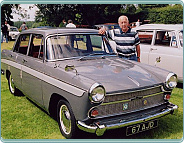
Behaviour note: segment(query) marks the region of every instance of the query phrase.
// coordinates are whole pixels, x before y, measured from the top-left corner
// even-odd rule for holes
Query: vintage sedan
[[[138,33],[141,43],[140,45],[141,49],[141,62],[144,63],[152,65],[172,71],[178,75],[178,80],[179,82],[183,82],[183,25],[181,24],[147,24],[134,28]]]
[[[10,92],[15,95],[19,95],[20,91],[29,98],[50,114],[51,117],[57,119],[60,130],[64,137],[69,138],[75,138],[79,129],[87,132],[94,133],[99,136],[103,135],[106,130],[126,127],[126,131],[127,136],[154,128],[158,126],[158,118],[168,114],[172,114],[177,110],[178,106],[168,102],[171,96],[172,90],[177,84],[177,75],[171,72],[155,67],[128,60],[121,59],[113,53],[110,45],[105,35],[99,35],[98,30],[92,29],[82,29],[78,28],[58,29],[37,28],[24,31],[18,37],[12,50],[3,50],[1,56],[1,73],[5,75],[8,81]]]

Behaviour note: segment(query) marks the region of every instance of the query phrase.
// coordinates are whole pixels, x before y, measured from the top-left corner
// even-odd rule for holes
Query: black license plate
[[[139,124],[133,125],[135,126],[130,126],[126,128],[126,134],[127,136],[135,134],[141,132],[151,129],[152,129],[158,126],[158,120],[154,120],[152,121],[146,122]]]

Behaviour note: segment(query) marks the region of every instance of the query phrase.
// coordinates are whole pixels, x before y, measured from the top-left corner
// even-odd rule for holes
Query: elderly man
[[[140,62],[140,41],[137,33],[133,31],[132,30],[132,29],[128,27],[129,25],[129,21],[127,16],[120,16],[118,20],[118,23],[120,28],[118,29],[113,29],[107,32],[105,28],[101,28],[99,31],[99,34],[105,34],[105,32],[107,33],[108,37],[116,42],[116,50],[119,56],[120,57],[126,59],[132,60]]]

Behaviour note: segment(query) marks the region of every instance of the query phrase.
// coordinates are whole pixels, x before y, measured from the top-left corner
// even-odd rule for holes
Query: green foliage
[[[178,5],[170,6],[169,4],[169,6],[161,8],[159,8],[149,9],[148,19],[151,20],[151,23],[156,23],[171,24],[182,24],[183,22],[183,9],[182,5]]]
[[[10,20],[13,18],[12,13],[12,9],[13,7],[17,7],[18,5],[17,3],[16,5],[10,4],[3,4],[1,7],[1,21],[3,24],[6,20],[10,25],[13,25],[13,22]]]

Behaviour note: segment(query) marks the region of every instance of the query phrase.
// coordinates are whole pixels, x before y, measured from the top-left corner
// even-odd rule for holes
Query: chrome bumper
[[[106,125],[99,125],[97,124],[93,126],[86,125],[84,122],[78,121],[77,120],[77,125],[79,128],[80,129],[84,131],[92,133],[96,133],[97,136],[102,136],[106,130],[121,128],[126,126],[130,126],[131,125],[145,122],[151,120],[158,118],[159,118],[168,114],[173,114],[173,112],[179,108],[177,107],[179,106],[175,105],[171,107],[168,106],[166,110],[159,112],[161,113],[157,113],[153,115],[148,116],[134,120],[130,121],[126,121],[114,124]]]

